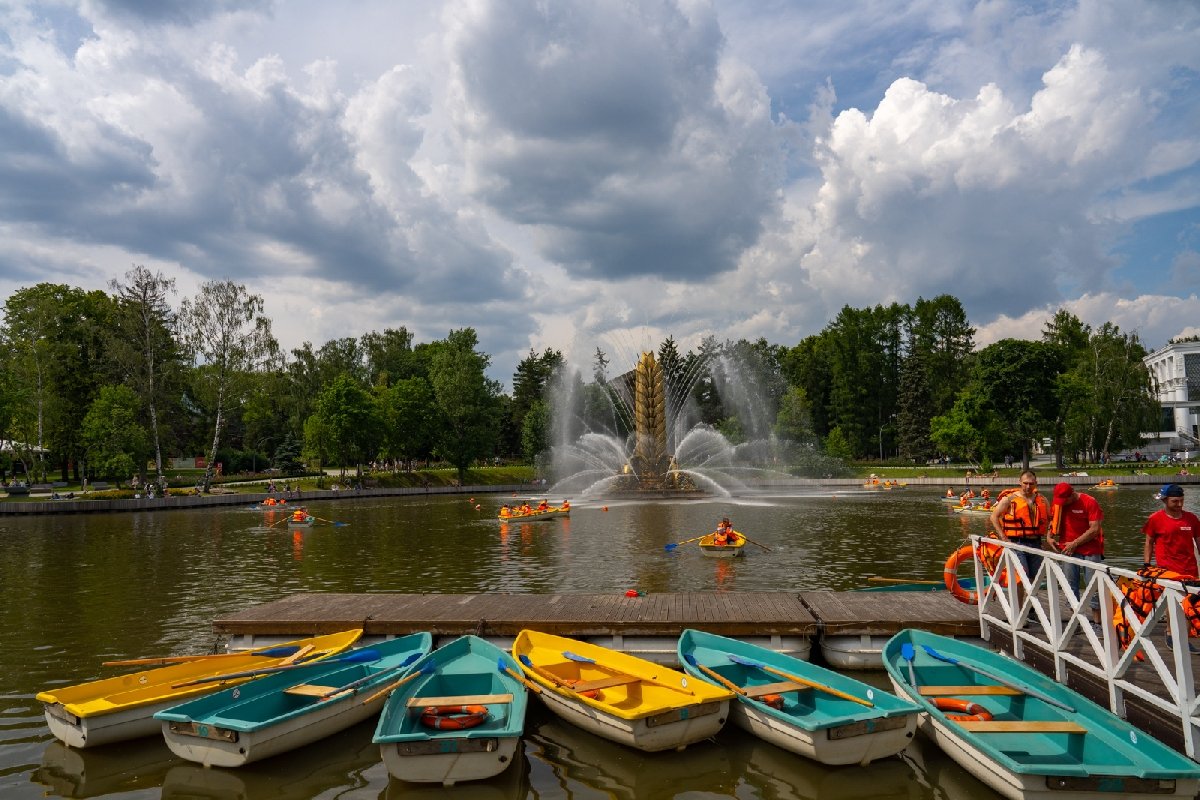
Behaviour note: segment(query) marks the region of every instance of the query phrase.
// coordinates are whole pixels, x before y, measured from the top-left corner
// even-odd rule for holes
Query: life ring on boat
[[[993,719],[992,714],[985,708],[977,703],[955,698],[945,698],[939,697],[932,700],[934,707],[943,712],[957,712],[955,713],[946,713],[947,718],[956,721],[989,721]]]
[[[448,705],[446,706],[430,706],[425,708],[420,717],[420,722],[427,727],[442,730],[463,730],[475,727],[483,723],[488,718],[488,709],[482,705]]]
[[[954,598],[972,606],[978,604],[978,592],[967,589],[959,582],[958,571],[960,564],[973,558],[975,553],[971,544],[965,544],[948,557],[944,565],[944,583]],[[993,572],[998,564],[1002,549],[983,540],[979,548],[985,573],[989,574]],[[1007,586],[1007,570],[1002,570],[996,580],[1002,586]]]

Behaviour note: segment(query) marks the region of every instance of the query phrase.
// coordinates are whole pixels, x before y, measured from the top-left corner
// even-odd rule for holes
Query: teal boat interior
[[[768,692],[779,698],[774,705],[760,705],[761,710],[806,730],[818,730],[843,725],[850,722],[916,714],[919,710],[918,706],[853,678],[783,654],[730,638],[687,628],[681,635],[678,646],[680,662],[691,675],[717,685],[721,684],[704,673],[703,666],[753,696],[774,687],[782,688],[791,683],[778,672],[786,673],[867,701],[872,705],[865,705],[817,688],[805,688]]]
[[[893,637],[884,648],[884,667],[900,685],[910,686],[909,659],[904,657],[904,643],[912,645],[912,678],[932,696],[914,696],[927,712],[946,721],[948,727],[1012,772],[1073,777],[1127,777],[1151,780],[1200,779],[1200,766],[1098,705],[1027,666],[1001,654],[965,642],[920,631],[905,630]],[[953,721],[956,711],[939,710],[934,703],[938,697],[968,701],[986,712],[982,720]],[[953,692],[954,687],[993,686],[992,693]],[[924,650],[925,646],[960,663],[947,663]],[[1009,731],[1000,722],[1027,723]],[[937,687],[947,687],[944,695],[936,691]]]
[[[157,713],[155,719],[174,722],[197,722],[237,731],[251,731],[306,713],[322,702],[322,695],[347,686],[359,697],[366,696],[392,680],[402,677],[407,669],[433,648],[430,633],[416,633],[345,652],[344,657],[375,651],[378,655],[374,660],[348,663],[317,663],[264,676],[240,686],[204,696]],[[286,691],[308,686],[323,688],[325,692]]]
[[[527,699],[525,687],[511,675],[521,675],[519,667],[510,655],[482,638],[469,635],[459,638],[432,652],[413,665],[411,673],[418,676],[392,694],[380,718],[374,739],[376,743],[421,741],[433,738],[471,738],[521,735],[523,731]],[[430,726],[423,718],[423,711],[430,706],[481,706],[486,709],[486,717],[471,727],[442,729]]]

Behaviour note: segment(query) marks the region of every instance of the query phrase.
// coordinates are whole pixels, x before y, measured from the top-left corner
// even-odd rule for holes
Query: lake
[[[212,651],[214,618],[295,592],[555,593],[844,590],[863,587],[871,575],[940,580],[944,560],[969,534],[986,532],[986,516],[953,514],[932,489],[873,491],[808,487],[741,498],[651,502],[574,502],[571,518],[499,527],[494,514],[508,495],[335,499],[306,502],[324,525],[296,531],[269,525],[265,513],[236,507],[141,513],[0,517],[0,576],[5,598],[0,611],[6,646],[0,650],[0,798],[88,797],[133,798],[400,798],[443,797],[515,800],[555,797],[704,798],[973,798],[996,796],[923,740],[903,756],[861,768],[826,769],[727,728],[717,738],[678,753],[643,755],[573,729],[532,702],[522,756],[500,779],[475,786],[423,788],[390,781],[371,738],[373,721],[297,752],[236,770],[205,769],[175,757],[156,739],[82,751],[67,750],[51,738],[34,697],[44,689],[118,674],[99,663],[109,659]],[[1149,487],[1094,493],[1105,513],[1109,562],[1125,567],[1141,564],[1141,521],[1161,505]],[[667,552],[663,546],[708,532],[725,515],[755,542],[737,562],[703,558],[694,543]],[[856,676],[885,688],[883,672]]]

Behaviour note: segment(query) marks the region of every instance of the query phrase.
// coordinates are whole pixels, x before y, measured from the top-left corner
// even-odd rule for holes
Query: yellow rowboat
[[[647,752],[684,749],[688,745],[715,735],[727,720],[732,692],[663,666],[627,654],[574,639],[523,629],[514,640],[512,653],[530,679],[542,687],[539,697],[553,713],[578,727],[615,742]]]
[[[706,535],[699,540],[699,546],[704,555],[711,558],[732,558],[744,555],[744,549],[746,542],[745,537],[735,531],[736,541],[720,545],[715,543],[715,533]]]
[[[362,636],[362,628],[289,642],[298,649],[289,656],[274,657],[251,653],[235,654],[220,658],[204,658],[42,692],[35,698],[44,704],[45,718],[52,734],[70,747],[85,748],[157,734],[161,727],[153,714],[185,701],[252,678],[248,677],[232,678],[228,681],[215,680],[184,686],[178,685],[235,673],[281,666],[291,663],[309,663],[343,652]]]
[[[990,515],[994,507],[985,508],[981,505],[973,505],[967,507],[957,506],[952,509],[955,513],[968,513]]]
[[[549,519],[569,516],[570,512],[570,508],[557,507],[541,511],[536,511],[526,514],[513,514],[508,516],[498,515],[497,519],[502,523],[521,522]]]

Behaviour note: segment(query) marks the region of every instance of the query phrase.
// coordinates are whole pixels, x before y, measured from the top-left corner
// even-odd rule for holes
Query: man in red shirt
[[[1060,482],[1055,488],[1053,494],[1053,514],[1047,538],[1052,548],[1067,556],[1086,561],[1101,563],[1104,559],[1104,543],[1102,526],[1103,512],[1094,498],[1084,493],[1075,492],[1070,483]],[[1064,570],[1070,585],[1078,593],[1081,577],[1086,581],[1090,576],[1081,564],[1064,564]],[[1093,595],[1090,604],[1093,621],[1099,622],[1099,595]]]
[[[1146,536],[1143,559],[1146,567],[1155,561],[1159,567],[1178,573],[1185,579],[1196,579],[1198,575],[1197,562],[1197,543],[1200,539],[1200,519],[1195,514],[1183,510],[1183,488],[1177,484],[1166,484],[1155,497],[1163,502],[1164,508],[1151,514],[1143,527],[1143,532]]]

